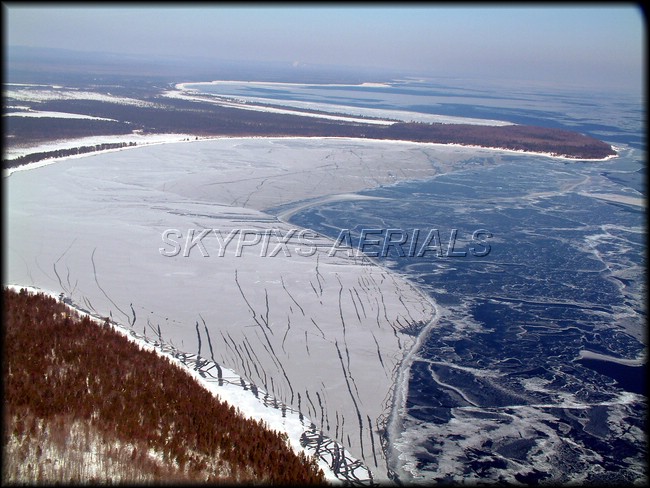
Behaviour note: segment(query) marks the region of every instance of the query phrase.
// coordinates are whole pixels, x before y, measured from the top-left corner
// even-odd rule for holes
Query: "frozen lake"
[[[617,145],[619,158],[598,162],[563,161],[538,155],[403,142],[289,138],[212,140],[144,147],[64,161],[7,177],[5,283],[32,285],[66,294],[82,307],[113,319],[152,339],[161,339],[182,351],[215,360],[300,413],[307,429],[314,427],[343,445],[381,480],[394,475],[405,481],[627,482],[644,478],[645,463],[646,265],[645,143],[642,134],[642,112],[632,96],[554,90],[466,88],[408,80],[378,85],[340,86],[209,86],[208,93],[298,107],[305,103],[339,112],[340,103],[352,108],[346,114],[396,115],[395,110],[420,113],[422,117],[466,117],[575,129]],[[372,262],[338,246],[341,235],[356,243],[363,231],[392,229],[390,252]],[[372,244],[365,251],[385,250]]]
[[[388,471],[381,445],[396,373],[403,355],[414,345],[413,327],[421,328],[435,317],[435,304],[403,278],[336,246],[333,240],[285,223],[263,209],[278,206],[304,208],[320,201],[358,201],[353,192],[408,179],[420,179],[447,171],[459,161],[460,150],[403,143],[294,139],[227,139],[153,146],[68,160],[32,170],[15,172],[5,179],[7,236],[5,283],[29,285],[61,293],[90,311],[128,325],[141,334],[162,340],[185,352],[206,356],[209,343],[214,359],[309,418],[326,435],[341,442],[381,478]]]

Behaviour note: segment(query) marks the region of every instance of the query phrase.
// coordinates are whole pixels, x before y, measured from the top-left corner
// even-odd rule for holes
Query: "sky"
[[[456,76],[473,78],[508,79],[549,83],[642,89],[645,85],[645,20],[641,10],[634,3],[590,4],[489,4],[485,7],[480,4],[429,4],[329,5],[253,4],[243,7],[238,4],[179,4],[173,7],[163,3],[132,7],[108,3],[103,6],[76,4],[39,4],[4,2],[5,42],[9,46],[52,47],[81,50],[150,55],[199,56],[217,60],[274,61],[302,65],[331,65],[370,68],[386,68],[436,76]]]

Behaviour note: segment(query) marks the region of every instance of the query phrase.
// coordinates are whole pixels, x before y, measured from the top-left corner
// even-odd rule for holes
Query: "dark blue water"
[[[646,365],[640,366],[632,366],[593,359],[581,359],[580,363],[585,366],[615,380],[617,386],[628,391],[643,395],[647,395],[646,381],[647,369]]]
[[[645,145],[642,104],[633,96],[560,90],[504,89],[451,86],[439,83],[401,82],[389,87],[313,87],[272,90],[248,89],[255,96],[298,99],[363,106],[493,119],[576,130],[604,140],[620,148],[620,158],[603,162],[570,162],[536,156],[504,155],[500,158],[479,156],[468,150],[466,161],[454,171],[426,181],[405,182],[362,193],[386,199],[334,202],[303,210],[290,220],[337,239],[340,229],[349,229],[355,246],[364,229],[398,229],[405,239],[382,255],[382,246],[368,246],[364,250],[378,252],[380,263],[407,276],[438,303],[440,316],[423,341],[410,370],[408,394],[400,419],[400,437],[389,441],[401,458],[393,468],[400,479],[445,482],[556,482],[629,483],[645,478],[645,392],[646,254],[645,199]],[[611,361],[580,359],[583,350],[611,357]],[[636,360],[636,366],[617,365],[616,360]]]

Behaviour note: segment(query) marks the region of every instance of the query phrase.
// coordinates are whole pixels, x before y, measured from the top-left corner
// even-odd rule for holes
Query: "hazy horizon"
[[[162,5],[128,7],[100,6],[80,7],[68,4],[53,7],[5,2],[6,46],[67,49],[83,52],[102,52],[138,56],[281,63],[296,69],[326,65],[363,69],[381,69],[437,77],[458,77],[513,80],[549,84],[628,89],[641,92],[644,85],[644,15],[635,5],[611,6],[439,6],[305,6],[235,7],[228,5],[178,7]]]

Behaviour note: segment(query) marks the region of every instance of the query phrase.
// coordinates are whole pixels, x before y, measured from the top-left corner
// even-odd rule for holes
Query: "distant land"
[[[10,147],[31,146],[50,141],[104,135],[183,133],[201,137],[228,136],[257,136],[344,137],[478,146],[549,154],[574,159],[602,159],[616,154],[611,145],[589,136],[563,129],[518,125],[490,126],[467,124],[420,123],[396,122],[390,125],[382,125],[360,122],[357,116],[354,121],[334,120],[290,114],[245,110],[202,102],[163,97],[162,92],[168,87],[132,87],[108,85],[74,88],[98,95],[96,99],[54,99],[39,101],[11,100],[11,90],[5,100],[4,114],[11,112],[13,116],[5,116],[5,146]],[[16,159],[3,158],[4,168],[68,154],[50,154],[38,150],[39,153]],[[96,119],[19,116],[21,111],[27,115],[30,111],[63,113],[88,116]],[[141,105],[116,103],[107,98],[117,96],[142,101]],[[20,108],[10,110],[7,106],[16,106]]]
[[[278,137],[282,136],[319,137],[341,137],[467,145],[539,153],[574,159],[602,159],[617,155],[611,145],[592,137],[565,129],[512,124],[500,126],[396,121],[391,124],[378,124],[365,117],[320,118],[318,111],[293,109],[291,113],[278,113],[272,105],[264,106],[270,110],[244,110],[242,106],[230,106],[199,99],[188,99],[167,96],[179,81],[214,79],[215,73],[235,79],[247,74],[248,67],[231,62],[212,67],[213,71],[198,59],[177,60],[177,64],[165,64],[164,60],[151,60],[138,66],[138,60],[100,53],[82,54],[69,51],[9,47],[8,54],[9,67],[5,81],[3,114],[5,150],[2,167],[8,168],[55,157],[134,145],[126,136],[180,133],[196,137]],[[58,151],[32,150],[18,157],[7,157],[12,148],[32,148],[47,142],[109,135],[118,137],[109,144],[100,144],[78,148],[70,147]],[[332,75],[319,66],[301,73],[271,65],[263,72],[268,80],[286,80],[291,76],[303,81],[333,82]],[[340,75],[345,82],[359,83],[363,80],[351,80],[343,70]],[[379,73],[368,73],[369,79],[378,79]],[[47,114],[58,113],[56,118]]]

